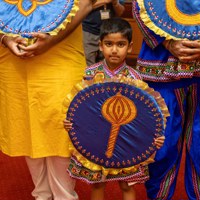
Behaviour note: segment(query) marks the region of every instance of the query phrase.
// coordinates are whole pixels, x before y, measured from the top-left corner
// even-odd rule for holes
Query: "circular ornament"
[[[200,34],[200,4],[199,0],[143,0],[137,0],[138,4],[140,8],[140,16],[146,26],[152,30],[157,34],[168,39],[182,39],[195,40],[199,40]]]
[[[71,17],[75,15],[78,9],[79,0],[35,0],[31,1],[25,0],[0,0],[0,32],[5,34],[16,35],[20,35],[27,38],[32,38],[30,33],[35,32],[39,32],[48,33],[53,35],[58,34],[59,30],[64,29],[67,23],[71,21]]]
[[[71,148],[72,155],[75,155],[79,162],[83,165],[91,169],[100,169],[107,172],[113,169],[117,170],[126,169],[131,169],[136,168],[142,164],[152,162],[156,148],[154,143],[154,139],[164,134],[164,132],[166,121],[166,116],[168,116],[168,111],[164,101],[158,92],[156,92],[144,82],[139,80],[133,80],[122,77],[108,80],[101,82],[86,82],[78,84],[74,87],[73,92],[67,96],[64,102],[65,108],[68,108],[67,115],[67,119],[72,122],[72,129],[68,132],[72,143]]]

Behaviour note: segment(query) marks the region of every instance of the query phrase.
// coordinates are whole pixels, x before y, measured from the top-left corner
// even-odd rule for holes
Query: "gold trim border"
[[[167,41],[168,40],[172,39],[175,40],[189,40],[186,38],[178,38],[171,35],[163,30],[159,27],[153,22],[151,20],[146,10],[145,11],[144,0],[137,0],[138,4],[140,8],[140,16],[142,20],[147,27],[158,35],[162,36],[160,37],[165,37]]]

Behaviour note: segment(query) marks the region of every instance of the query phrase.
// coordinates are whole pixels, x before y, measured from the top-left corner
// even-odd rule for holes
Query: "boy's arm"
[[[116,0],[100,0],[96,1],[93,5],[93,9],[96,9],[105,5],[106,4],[112,3],[113,8],[115,12],[116,16],[121,16],[123,13],[125,9],[126,8],[122,5],[122,1]]]

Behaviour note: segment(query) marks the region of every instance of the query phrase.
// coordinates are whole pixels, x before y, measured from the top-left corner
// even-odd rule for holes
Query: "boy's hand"
[[[65,119],[64,118],[63,123],[64,127],[66,131],[67,131],[71,130],[72,126],[72,124],[69,120]]]
[[[157,149],[160,149],[163,145],[165,140],[165,136],[163,136],[165,135],[161,136],[157,138],[154,139],[154,143],[155,143]]]

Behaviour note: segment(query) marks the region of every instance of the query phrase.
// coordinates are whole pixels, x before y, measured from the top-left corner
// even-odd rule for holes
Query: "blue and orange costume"
[[[136,68],[140,73],[143,78],[149,85],[151,87],[158,91],[165,100],[170,113],[170,117],[168,117],[165,132],[166,139],[163,147],[159,150],[158,150],[155,158],[156,162],[149,165],[150,175],[150,179],[146,183],[147,192],[150,199],[164,200],[168,200],[172,199],[174,193],[184,145],[186,145],[185,180],[186,191],[189,199],[194,200],[200,199],[200,153],[199,149],[200,143],[200,63],[198,60],[188,63],[182,63],[167,50],[162,44],[162,43],[166,38],[156,34],[145,25],[141,18],[139,6],[135,0],[133,0],[133,14],[144,37]]]

